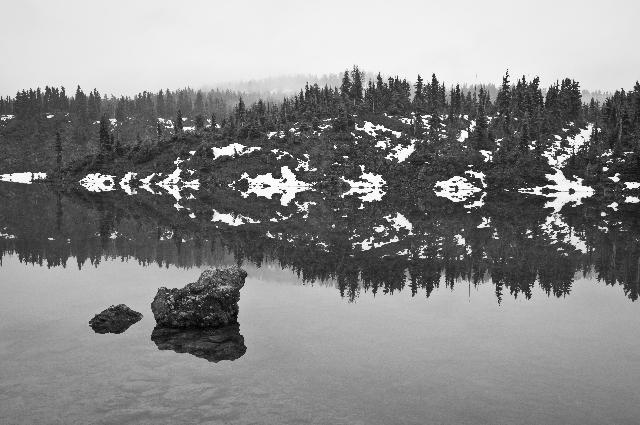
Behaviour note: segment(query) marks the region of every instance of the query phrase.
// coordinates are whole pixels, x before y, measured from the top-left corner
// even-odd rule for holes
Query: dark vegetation
[[[94,194],[84,191],[55,192],[41,185],[4,184],[0,189],[0,195],[6,200],[0,208],[1,233],[12,234],[16,238],[0,238],[0,261],[4,254],[15,254],[23,263],[80,268],[98,264],[106,259],[138,262],[145,265],[195,267],[249,263],[258,267],[269,261],[296,272],[304,283],[333,284],[346,299],[355,300],[363,291],[378,294],[410,291],[413,295],[429,297],[436,288],[460,285],[461,278],[479,286],[490,277],[499,302],[505,296],[530,298],[538,287],[550,296],[569,296],[577,272],[592,273],[605,285],[619,285],[632,301],[640,295],[639,244],[640,222],[633,209],[622,209],[602,218],[599,204],[587,203],[566,212],[565,217],[575,234],[585,241],[585,251],[581,252],[560,237],[553,237],[542,229],[548,214],[541,200],[530,200],[504,193],[490,198],[482,210],[466,210],[435,196],[416,197],[411,194],[390,191],[382,202],[369,203],[363,210],[357,208],[358,200],[349,197],[339,200],[309,192],[301,200],[314,202],[305,218],[293,205],[283,206],[275,199],[243,198],[233,190],[217,189],[185,203],[195,218],[173,208],[171,197],[147,195],[127,196],[121,192]],[[401,241],[366,251],[353,248],[354,234],[365,240],[376,226],[389,224],[383,218],[400,212],[413,224],[412,234],[390,228],[388,238],[398,235]],[[211,221],[212,207],[221,212],[237,213],[257,219],[260,223],[234,227]],[[38,205],[38,214],[26,213],[34,204]],[[273,223],[270,218],[290,217]],[[465,239],[462,245],[457,234]],[[484,221],[490,224],[478,227]]]
[[[583,104],[579,83],[567,78],[543,89],[538,78],[528,81],[523,77],[513,82],[507,72],[493,99],[490,94],[496,88],[484,86],[448,86],[434,75],[426,82],[419,74],[414,85],[404,79],[376,77],[367,81],[357,66],[344,73],[339,88],[306,84],[298,93],[279,102],[256,99],[247,105],[249,95],[228,91],[161,90],[157,93],[143,92],[133,97],[107,98],[94,89],[87,95],[78,87],[74,96],[68,96],[63,88],[29,89],[0,101],[0,114],[15,114],[15,119],[5,121],[0,129],[3,170],[20,171],[27,169],[46,171],[64,168],[71,173],[143,164],[157,168],[158,156],[167,150],[180,150],[181,146],[218,146],[235,141],[250,141],[254,145],[269,145],[266,135],[270,132],[284,132],[283,143],[303,152],[318,151],[318,147],[337,143],[346,156],[369,154],[356,151],[351,132],[356,124],[368,120],[403,132],[403,139],[416,138],[427,142],[419,143],[409,162],[413,174],[421,176],[458,174],[470,164],[475,164],[486,172],[491,187],[514,188],[535,185],[544,181],[544,175],[551,171],[543,155],[559,133],[566,137],[573,135],[588,122],[595,123],[590,142],[573,154],[567,166],[571,174],[584,177],[592,184],[603,180],[603,167],[637,177],[640,161],[640,86],[637,82],[632,91],[619,90],[601,104],[595,100]],[[467,129],[472,120],[476,124],[465,144],[457,143],[460,132]],[[480,150],[493,153],[492,164],[483,165]],[[331,122],[331,134],[318,135],[318,130],[325,121]],[[411,124],[403,126],[388,116],[412,118]],[[319,151],[320,162],[329,163],[327,151]],[[321,138],[330,139],[330,144],[318,142]],[[194,129],[185,135],[184,126]],[[322,170],[324,175],[331,174],[327,168]],[[293,133],[287,131],[293,127],[299,130]]]

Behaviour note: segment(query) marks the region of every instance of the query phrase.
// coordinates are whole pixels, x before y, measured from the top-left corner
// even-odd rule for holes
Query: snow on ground
[[[361,179],[357,181],[350,180],[342,177],[343,181],[350,185],[351,189],[347,192],[342,194],[342,198],[352,195],[360,195],[361,201],[366,202],[380,201],[385,193],[382,189],[386,183],[382,176],[374,173],[366,173],[364,165],[360,166],[362,172]]]
[[[549,165],[555,168],[562,168],[568,159],[582,147],[590,138],[593,126],[593,124],[588,124],[586,128],[581,130],[576,136],[567,138],[568,147],[563,148],[562,143],[562,136],[556,135],[554,142],[542,155],[547,158]]]
[[[487,217],[482,217],[482,222],[476,227],[479,229],[484,228],[488,228],[490,224],[490,219],[486,218]]]
[[[484,206],[484,200],[486,196],[486,192],[483,192],[480,198],[481,199],[477,199],[470,203],[464,205],[464,208],[469,209],[476,208],[480,208]]]
[[[271,152],[275,154],[273,155],[276,155],[276,159],[280,160],[286,156],[293,158],[293,155],[292,155],[288,152],[278,149],[272,149]]]
[[[551,183],[545,186],[528,189],[520,189],[519,192],[539,195],[555,199],[547,203],[545,207],[554,209],[554,213],[560,211],[564,205],[569,203],[577,205],[580,205],[583,198],[592,196],[595,192],[593,188],[582,184],[583,179],[579,178],[572,180],[567,179],[561,169],[574,152],[575,152],[588,141],[594,124],[588,124],[586,128],[581,130],[576,136],[567,138],[568,148],[562,148],[562,137],[556,134],[556,139],[551,147],[543,154],[547,159],[550,166],[554,168],[555,174],[546,174],[546,177]],[[617,175],[612,180],[616,181]]]
[[[151,188],[150,183],[152,179],[156,176],[156,173],[153,173],[143,179],[140,180],[141,185],[139,186],[154,195],[157,193],[152,189]]]
[[[640,203],[640,199],[639,197],[631,196],[627,196],[625,199],[625,203]]]
[[[458,140],[459,142],[463,142],[468,138],[469,134],[470,133],[466,130],[461,130],[460,136],[459,136]]]
[[[640,188],[640,182],[625,182],[624,184],[626,187],[626,189],[631,190]]]
[[[434,191],[437,196],[446,198],[454,202],[463,202],[478,192],[482,191],[481,189],[476,187],[464,177],[459,176],[455,176],[445,181],[438,181],[434,186]]]
[[[386,159],[393,160],[395,159],[398,163],[404,162],[415,150],[417,139],[411,139],[409,146],[405,146],[400,144],[396,145],[386,157]],[[386,148],[386,145],[383,141],[379,141],[376,145],[376,147],[381,147],[381,142],[383,148]]]
[[[493,154],[491,151],[487,150],[480,150],[479,152],[483,155],[484,159],[484,162],[488,162],[492,161],[493,155]]]
[[[397,138],[401,138],[401,132],[392,130],[387,128],[382,125],[378,124],[378,125],[372,123],[366,120],[361,128],[356,123],[355,130],[358,131],[363,131],[369,135],[373,137],[377,137],[377,132],[389,132],[393,134]]]
[[[274,178],[272,173],[263,174],[252,178],[245,172],[240,179],[246,179],[249,186],[247,192],[242,192],[242,196],[246,198],[252,193],[265,198],[271,199],[274,194],[281,194],[281,205],[286,206],[294,199],[296,194],[310,189],[311,185],[303,181],[299,181],[293,172],[287,166],[283,166],[281,169],[282,178],[278,179]]]
[[[573,246],[577,250],[583,253],[587,252],[586,244],[584,240],[574,233],[574,229],[569,226],[563,219],[560,213],[554,212],[546,218],[545,223],[541,224],[541,229],[549,238],[552,241],[551,244],[555,244],[559,242],[565,243]]]
[[[620,181],[619,174],[620,173],[616,173],[613,177],[607,177],[615,183],[618,183]]]
[[[375,241],[376,238],[380,239],[389,237],[389,229],[382,225],[373,228],[372,229],[379,235],[372,236],[360,242],[353,243],[353,247],[355,248],[359,247],[360,250],[365,251],[399,241],[398,235],[387,240]],[[407,236],[413,235],[412,231],[413,227],[410,221],[400,213],[396,213],[396,215],[388,215],[383,218],[397,231],[403,229],[408,232]],[[355,236],[350,239],[356,238]]]
[[[285,137],[285,132],[283,131],[276,132],[274,131],[275,132],[270,132],[267,134],[267,138],[270,139],[274,138],[272,137],[277,137],[281,139]]]
[[[582,184],[583,179],[579,178],[575,180],[570,180],[566,178],[561,170],[555,168],[555,174],[547,174],[546,177],[552,183],[542,187],[537,187],[530,189],[518,189],[522,193],[528,193],[543,196],[554,199],[545,205],[546,208],[553,208],[555,212],[559,212],[565,204],[581,205],[582,199],[592,196],[595,192],[593,188]]]
[[[391,225],[396,231],[403,229],[407,230],[409,235],[411,235],[413,227],[411,222],[405,217],[401,213],[396,213],[396,216],[390,215],[384,217]]]
[[[124,190],[127,195],[132,195],[137,194],[137,190],[130,187],[130,183],[132,179],[133,178],[137,176],[137,173],[131,172],[127,172],[123,178],[121,179],[119,183],[120,187]]]
[[[15,115],[9,114],[5,115],[0,115],[0,121],[7,121],[12,119],[15,118]]]
[[[30,172],[20,172],[14,173],[4,174],[0,175],[0,181],[26,184],[30,184],[36,180],[44,179],[47,177],[46,173],[42,173],[38,172],[34,173]]]
[[[300,203],[294,201],[295,204],[298,209],[299,212],[303,213],[303,218],[308,218],[309,212],[309,207],[313,205],[317,205],[317,203],[315,202],[308,201]]]
[[[487,187],[485,180],[485,176],[484,172],[477,172],[473,170],[466,170],[464,173],[469,175],[481,181],[481,184],[483,188]]]
[[[317,168],[310,168],[309,164],[309,160],[310,160],[309,154],[304,154],[302,155],[306,158],[304,160],[298,159],[298,165],[295,170],[298,171],[317,171]]]
[[[91,173],[86,176],[78,183],[82,186],[89,191],[94,192],[105,192],[112,191],[116,189],[115,183],[113,175],[104,175],[100,173]]]
[[[212,150],[214,155],[214,159],[217,159],[223,156],[228,156],[233,157],[237,154],[238,155],[245,155],[250,153],[254,151],[261,150],[261,147],[247,147],[241,144],[237,143],[233,143],[229,145],[221,148],[213,147]]]
[[[238,226],[246,224],[250,224],[261,223],[258,221],[250,218],[239,214],[234,215],[225,213],[220,213],[214,209],[213,214],[212,222],[221,222],[229,225],[230,226]]]

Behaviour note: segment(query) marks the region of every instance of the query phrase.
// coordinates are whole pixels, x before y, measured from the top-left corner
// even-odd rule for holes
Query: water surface
[[[211,228],[210,220],[184,222],[170,210],[128,199],[80,196],[12,185],[3,186],[5,205],[0,207],[2,256],[0,286],[0,422],[12,424],[127,423],[419,424],[426,423],[476,424],[549,423],[586,424],[634,424],[640,413],[640,317],[638,310],[638,238],[634,216],[620,216],[606,233],[589,224],[584,213],[565,217],[571,228],[592,229],[581,233],[586,247],[563,246],[564,234],[554,242],[541,233],[529,238],[527,232],[544,222],[545,210],[537,221],[502,210],[486,213],[492,224],[487,230],[452,225],[477,218],[474,213],[403,212],[423,240],[440,240],[444,250],[422,250],[423,256],[394,256],[385,251],[354,252],[336,236],[320,251],[298,242],[270,242],[244,226]],[[159,286],[178,287],[195,280],[206,266],[241,263],[249,274],[241,295],[239,322],[247,353],[233,361],[211,362],[191,354],[159,349],[150,337],[155,325],[149,306]],[[121,335],[96,335],[87,324],[92,316],[110,305],[124,303],[145,316]],[[434,216],[429,223],[441,223],[426,233],[417,224],[422,215]],[[307,226],[320,219],[311,211]],[[458,233],[467,240],[460,246]]]

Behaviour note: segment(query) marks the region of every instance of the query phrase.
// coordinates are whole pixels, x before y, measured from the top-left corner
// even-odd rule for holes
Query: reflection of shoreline
[[[215,363],[224,360],[235,360],[243,356],[246,352],[246,347],[244,343],[244,338],[240,333],[239,325],[232,325],[213,329],[182,329],[168,328],[156,326],[151,335],[151,339],[157,346],[159,350],[172,350],[178,353],[188,353]]]
[[[15,254],[21,262],[56,267],[97,265],[105,259],[134,259],[141,265],[175,266],[183,268],[240,264],[252,269],[251,276],[256,280],[280,280],[278,275],[283,269],[300,283],[336,287],[342,297],[352,301],[365,291],[374,294],[408,291],[413,295],[426,292],[427,297],[438,287],[452,287],[462,280],[478,286],[490,278],[499,301],[506,295],[529,298],[534,287],[540,287],[549,295],[560,297],[570,294],[576,273],[592,269],[596,279],[608,285],[621,285],[628,299],[635,300],[640,296],[640,245],[635,241],[640,233],[640,223],[629,213],[610,211],[603,219],[598,205],[582,205],[564,213],[553,213],[528,200],[488,198],[482,210],[453,208],[450,201],[437,197],[429,200],[428,214],[422,198],[405,199],[391,192],[373,209],[361,211],[340,198],[339,209],[334,199],[315,198],[307,216],[296,215],[294,207],[285,207],[274,201],[244,199],[228,190],[216,191],[201,199],[191,199],[189,206],[195,217],[167,206],[162,197],[143,196],[127,197],[121,194],[53,193],[40,186],[12,188],[0,209],[0,235],[0,261],[3,254]],[[212,202],[221,211],[237,211],[244,216],[257,217],[260,222],[237,227],[211,221]],[[355,249],[373,237],[379,245],[367,250]],[[32,212],[34,203],[39,205],[37,214]]]

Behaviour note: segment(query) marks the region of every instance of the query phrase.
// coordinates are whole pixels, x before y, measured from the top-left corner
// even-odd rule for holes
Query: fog
[[[95,87],[104,93],[129,94],[148,89],[214,86],[222,82],[238,81],[284,75],[336,73],[356,63],[367,71],[394,74],[413,79],[418,72],[429,76],[433,71],[446,82],[499,82],[506,68],[514,75],[541,76],[544,85],[566,76],[579,80],[583,88],[608,90],[631,86],[639,78],[640,60],[637,50],[634,20],[640,15],[639,1],[558,1],[516,2],[499,0],[446,2],[406,1],[328,1],[304,2],[287,0],[230,2],[194,1],[129,1],[91,2],[75,0],[61,2],[28,0],[3,3],[0,31],[0,94],[12,95],[21,88],[49,85]]]

